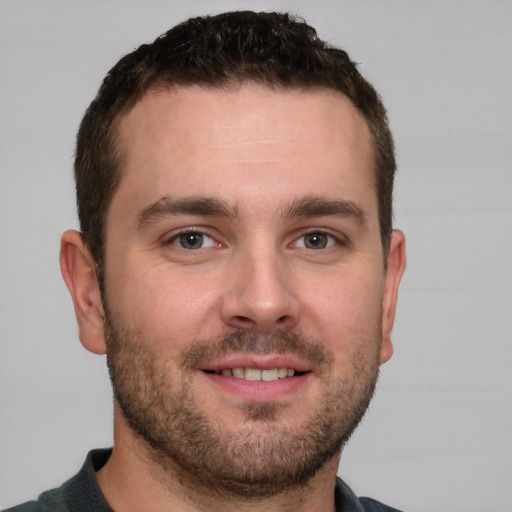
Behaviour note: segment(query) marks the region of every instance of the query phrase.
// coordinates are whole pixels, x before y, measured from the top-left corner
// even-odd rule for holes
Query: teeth
[[[279,368],[278,371],[278,377],[281,379],[286,378],[288,375],[288,369],[286,368]],[[291,376],[293,376],[294,371],[295,370],[291,369],[291,372],[293,372]]]
[[[261,380],[266,381],[271,381],[278,380],[278,370],[276,369],[272,369],[270,370],[263,370],[261,373]]]
[[[243,379],[245,377],[245,373],[244,368],[233,368],[232,372],[234,377]]]
[[[245,379],[251,381],[257,381],[261,380],[262,374],[261,370],[257,369],[247,368],[245,370]]]
[[[218,374],[222,374],[224,376],[234,376],[234,377],[251,381],[273,381],[285,378],[295,376],[295,370],[291,368],[284,368],[286,367],[261,370],[254,368],[247,368],[237,367],[232,369],[228,368],[222,369],[222,371],[217,371]]]

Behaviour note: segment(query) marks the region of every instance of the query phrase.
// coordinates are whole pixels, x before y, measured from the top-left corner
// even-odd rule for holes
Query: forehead
[[[344,95],[332,90],[281,90],[253,84],[248,84],[225,89],[203,88],[198,86],[180,87],[150,91],[118,123],[118,141],[122,154],[122,178],[114,199],[120,194],[131,194],[133,199],[151,201],[170,194],[225,195],[256,194],[263,189],[277,198],[290,195],[290,184],[298,197],[308,192],[319,195],[335,190],[357,196],[370,192],[374,199],[373,152],[370,134],[366,121]]]

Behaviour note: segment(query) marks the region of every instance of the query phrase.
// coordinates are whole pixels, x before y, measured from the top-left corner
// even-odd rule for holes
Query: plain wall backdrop
[[[77,225],[72,174],[74,139],[81,118],[106,73],[119,57],[190,16],[236,9],[287,10],[302,15],[327,40],[346,49],[383,96],[396,141],[399,169],[397,180],[395,225],[407,233],[408,265],[402,285],[394,333],[395,355],[382,369],[378,391],[363,422],[343,453],[339,474],[361,495],[368,495],[407,511],[495,512],[512,511],[512,87],[512,3],[508,0],[338,0],[140,1],[0,0],[0,508],[35,497],[40,491],[58,485],[78,470],[89,448],[112,445],[112,399],[104,358],[87,353],[79,344],[72,305],[57,267],[60,232]]]

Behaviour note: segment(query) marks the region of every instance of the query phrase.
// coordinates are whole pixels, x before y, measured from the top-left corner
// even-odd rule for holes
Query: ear
[[[406,266],[405,241],[405,236],[400,230],[393,230],[391,238],[385,278],[382,305],[382,341],[380,357],[380,363],[383,364],[391,358],[393,352],[393,348],[391,338],[391,332],[393,327],[398,296],[398,292],[399,284]]]
[[[79,330],[79,337],[81,342],[86,349],[97,354],[106,354],[106,345],[104,335],[104,313],[96,273],[96,265],[79,232],[72,230],[64,232],[61,239],[60,260],[61,272],[72,298]]]

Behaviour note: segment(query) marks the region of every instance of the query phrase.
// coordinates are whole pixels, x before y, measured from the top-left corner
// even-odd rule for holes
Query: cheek
[[[378,276],[370,269],[367,270],[354,268],[346,268],[337,273],[333,272],[325,276],[318,285],[314,287],[316,297],[318,302],[323,301],[324,305],[338,306],[354,313],[362,312],[374,308],[376,304],[380,304],[382,296],[382,278]]]
[[[109,308],[114,315],[132,330],[142,333],[154,347],[165,347],[166,351],[172,346],[178,351],[197,337],[212,336],[211,318],[216,304],[216,287],[208,286],[204,279],[187,278],[186,272],[174,272],[170,269],[152,268],[143,273],[139,265],[138,272],[124,273],[127,277],[123,279],[122,275],[113,276],[112,282],[116,282],[115,290],[108,294]]]
[[[347,276],[339,276],[338,279],[332,278],[321,288],[317,288],[317,292],[310,297],[309,304],[310,317],[317,324],[316,329],[320,330],[319,334],[332,341],[335,347],[346,346],[350,349],[357,342],[367,339],[374,339],[376,330],[380,327],[381,315],[382,286],[379,280],[368,278],[368,274],[360,274],[352,273]]]

